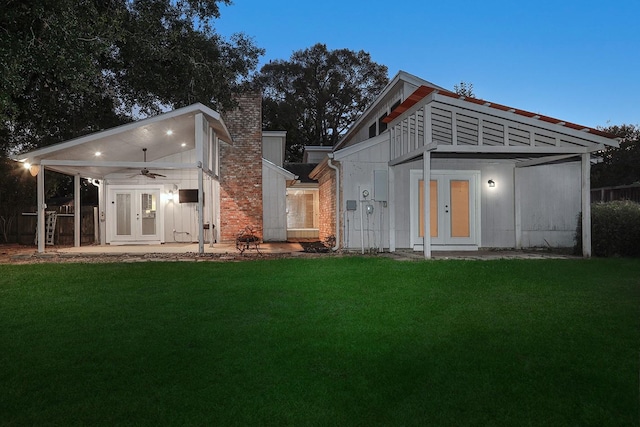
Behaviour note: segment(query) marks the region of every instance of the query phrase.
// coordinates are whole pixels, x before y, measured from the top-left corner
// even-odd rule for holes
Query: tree
[[[14,162],[4,157],[0,157],[0,239],[6,243],[9,241],[9,234],[14,226],[20,212],[27,211],[36,204],[35,195],[35,180],[29,173],[29,172]],[[26,195],[33,195],[31,198]]]
[[[222,111],[234,106],[232,93],[242,90],[244,81],[249,79],[263,51],[242,33],[225,40],[213,31],[213,20],[219,17],[219,4],[231,4],[230,0],[49,0],[4,0],[0,17],[0,196],[0,220],[7,228],[16,214],[26,208],[15,198],[26,193],[32,180],[25,170],[11,167],[6,155],[44,146],[108,128],[165,110],[200,102]],[[47,172],[47,196],[69,196],[74,193],[70,178]],[[95,188],[82,188],[90,193]]]
[[[212,30],[212,19],[219,17],[218,3],[229,4],[231,0],[56,0],[34,0],[27,2],[8,0],[0,17],[0,147],[2,153],[31,149],[117,125],[141,116],[157,113],[164,108],[179,107],[199,101],[218,109],[232,107],[232,94],[256,67],[258,58],[263,52],[241,33],[225,41]]]
[[[460,84],[455,84],[454,87],[454,92],[459,95],[466,97],[473,98],[475,98],[475,95],[473,91],[473,84],[471,83],[467,83],[461,80]]]
[[[599,129],[621,139],[619,148],[607,147],[597,154],[602,158],[602,162],[592,167],[591,182],[592,188],[622,185],[626,185],[640,182],[640,126],[636,125],[621,124]]]
[[[301,159],[302,149],[305,145],[334,145],[356,119],[376,97],[388,82],[387,67],[373,62],[369,54],[363,51],[354,52],[348,49],[328,50],[325,44],[317,44],[309,48],[294,52],[289,60],[280,60],[271,62],[263,66],[253,82],[263,90],[263,125],[266,130],[287,130],[287,161],[297,161]]]

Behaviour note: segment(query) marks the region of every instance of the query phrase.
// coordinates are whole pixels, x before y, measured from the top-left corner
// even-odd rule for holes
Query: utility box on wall
[[[388,201],[388,170],[374,170],[374,189],[373,199],[377,201]]]

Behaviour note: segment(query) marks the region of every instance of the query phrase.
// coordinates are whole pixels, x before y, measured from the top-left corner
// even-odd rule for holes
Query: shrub
[[[605,257],[612,256],[640,256],[640,204],[629,201],[613,201],[604,203],[595,203],[591,204],[592,240],[592,255]],[[576,232],[576,253],[582,253],[581,213],[578,217],[578,224]]]

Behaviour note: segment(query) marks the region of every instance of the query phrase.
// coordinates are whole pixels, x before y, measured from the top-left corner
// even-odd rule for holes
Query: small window
[[[394,112],[392,111],[394,110],[402,103],[400,102],[402,101],[398,100],[391,106],[390,111],[390,112]]]
[[[387,117],[387,113],[384,113],[379,119],[378,123],[379,133],[380,133],[384,132],[387,128],[387,123],[383,122],[383,120]]]
[[[374,122],[369,128],[369,138],[375,137],[376,135],[376,123]]]

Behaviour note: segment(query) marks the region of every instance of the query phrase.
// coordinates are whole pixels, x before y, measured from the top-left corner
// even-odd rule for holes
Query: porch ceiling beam
[[[534,159],[526,160],[516,163],[514,167],[520,168],[525,167],[536,166],[544,164],[576,157],[580,156],[580,154],[569,154],[565,155],[550,156]]]
[[[389,161],[389,166],[395,166],[417,158],[422,157],[425,152],[432,151],[438,147],[437,143],[430,143],[419,148],[411,152]]]
[[[485,145],[479,146],[466,146],[438,145],[437,152],[460,153],[502,153],[507,154],[518,153],[541,154],[570,154],[574,155],[586,153],[592,151],[587,147],[545,147],[517,146],[509,145],[508,147],[502,146],[489,146]]]
[[[120,168],[124,169],[128,168],[135,169],[147,168],[160,169],[194,169],[199,166],[195,163],[175,163],[153,162],[129,162],[107,161],[93,161],[71,160],[40,159],[40,164],[44,166],[57,166],[80,167],[95,167],[116,168]]]

